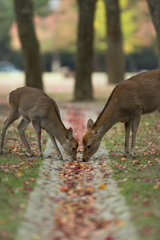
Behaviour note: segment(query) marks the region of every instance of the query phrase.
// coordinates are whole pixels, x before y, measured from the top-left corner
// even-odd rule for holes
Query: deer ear
[[[92,119],[89,119],[87,123],[87,130],[91,129],[93,127],[94,123]]]
[[[102,124],[99,128],[94,131],[94,136],[98,136],[102,134],[103,132],[103,130],[104,128]]]
[[[71,140],[73,135],[73,130],[74,129],[70,128],[67,130],[66,137],[68,140]]]

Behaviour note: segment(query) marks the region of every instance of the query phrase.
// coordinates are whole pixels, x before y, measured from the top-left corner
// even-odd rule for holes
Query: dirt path
[[[125,200],[119,192],[116,181],[112,178],[112,170],[108,166],[109,159],[107,150],[102,143],[97,153],[91,159],[89,163],[71,163],[69,158],[63,153],[65,162],[59,161],[56,156],[51,142],[49,140],[44,154],[45,158],[43,162],[35,190],[32,192],[24,220],[18,231],[17,240],[63,240],[67,239],[74,240],[80,240],[84,239],[89,240],[138,240],[136,231],[134,227],[130,222],[130,215],[129,210],[125,203]],[[76,137],[80,140],[86,129],[86,123],[89,118],[96,119],[97,115],[102,109],[102,105],[96,105],[93,110],[92,105],[86,107],[82,104],[75,104],[73,103],[66,106],[60,106],[60,110],[64,123],[66,127],[72,126]],[[78,158],[81,159],[81,150],[78,154]]]

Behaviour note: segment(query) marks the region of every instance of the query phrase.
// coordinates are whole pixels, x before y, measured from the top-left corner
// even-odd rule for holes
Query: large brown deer
[[[88,161],[91,156],[98,150],[101,141],[105,133],[116,123],[120,121],[124,123],[125,127],[125,138],[124,157],[129,153],[129,142],[130,128],[132,129],[132,133],[131,156],[134,156],[136,135],[139,124],[140,123],[141,115],[150,113],[160,109],[160,69],[157,69],[140,73],[126,80],[119,83],[113,90],[104,108],[98,117],[95,123],[90,119],[88,120],[87,127],[87,132],[83,138],[83,161]]]
[[[5,121],[1,132],[0,141],[0,154],[4,153],[3,152],[3,143],[6,131],[11,124],[22,115],[22,119],[18,126],[18,130],[20,137],[24,144],[28,152],[32,155],[32,151],[25,136],[24,132],[29,123],[32,122],[32,123],[37,135],[39,155],[43,156],[41,148],[41,129],[47,130],[46,131],[53,144],[58,155],[59,159],[63,160],[62,155],[57,145],[55,138],[59,141],[62,146],[67,154],[73,159],[71,160],[76,160],[76,155],[78,146],[78,142],[73,136],[73,132],[72,128],[66,129],[61,119],[58,107],[55,101],[44,93],[44,92],[38,89],[29,87],[22,87],[15,90],[10,93],[9,98],[10,111],[9,116]]]

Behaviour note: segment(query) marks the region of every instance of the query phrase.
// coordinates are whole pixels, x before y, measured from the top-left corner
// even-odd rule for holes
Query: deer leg
[[[47,131],[46,131],[49,137],[53,144],[59,159],[62,160],[63,160],[63,158],[61,153],[58,147],[55,139],[53,135],[52,135]]]
[[[9,116],[5,121],[3,125],[0,137],[0,154],[3,154],[3,143],[6,131],[11,124],[20,117],[20,116],[19,112],[13,112],[13,113],[9,115]]]
[[[126,156],[129,152],[129,139],[130,133],[131,121],[127,121],[129,122],[125,122],[125,143],[124,152],[124,156]]]
[[[135,153],[135,146],[136,136],[138,128],[140,122],[141,114],[140,114],[136,116],[132,119],[132,138],[131,151],[131,155],[132,157]]]
[[[43,155],[41,147],[41,127],[39,121],[37,121],[33,120],[32,123],[36,132],[37,136],[38,146],[39,156],[42,157],[43,157]]]
[[[28,152],[29,153],[32,155],[32,151],[25,136],[25,133],[24,132],[26,128],[30,122],[30,121],[24,118],[23,118],[17,127],[20,137],[24,145]]]

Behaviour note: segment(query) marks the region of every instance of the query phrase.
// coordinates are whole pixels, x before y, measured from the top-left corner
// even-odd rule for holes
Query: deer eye
[[[91,147],[91,145],[88,145],[87,148],[90,149]]]
[[[73,147],[72,149],[74,152],[75,148],[75,147]]]

